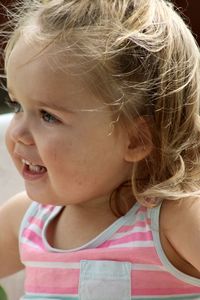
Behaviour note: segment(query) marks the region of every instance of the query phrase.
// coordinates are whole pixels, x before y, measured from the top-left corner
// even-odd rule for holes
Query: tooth
[[[36,173],[42,173],[45,169],[44,167],[37,165],[35,165],[28,161],[24,159],[22,159],[22,163],[28,166],[29,170]]]
[[[29,168],[31,171],[39,173],[40,171],[40,166],[33,165],[29,165]]]
[[[27,165],[31,165],[31,163],[30,163],[24,159],[22,159],[22,163]]]
[[[29,171],[30,170],[36,173],[41,173],[46,169],[44,167],[35,165],[33,166],[34,165],[30,165],[29,167]]]

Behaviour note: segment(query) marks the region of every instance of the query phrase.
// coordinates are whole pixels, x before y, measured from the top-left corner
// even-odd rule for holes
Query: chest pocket
[[[126,262],[108,261],[85,260],[80,262],[80,271],[79,294],[79,299],[82,300],[131,300],[131,263]]]

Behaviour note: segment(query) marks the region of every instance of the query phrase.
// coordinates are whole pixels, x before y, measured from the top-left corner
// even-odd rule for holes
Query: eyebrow
[[[70,114],[74,113],[74,111],[67,108],[65,107],[67,106],[61,105],[57,105],[57,104],[52,102],[49,104],[48,104],[44,101],[32,99],[32,101],[37,103],[38,105],[43,106],[45,107],[54,109],[58,111],[70,113],[72,113]],[[18,101],[14,95],[14,92],[13,94],[12,89],[8,88],[5,87],[7,93],[8,92],[11,96],[12,94],[13,100]]]
[[[47,103],[40,100],[41,101],[35,100],[34,101],[41,106],[44,106],[45,107],[54,109],[58,111],[70,113],[74,113],[74,111],[67,108],[66,106],[62,105],[58,105],[54,103],[50,102],[52,103],[48,104]]]

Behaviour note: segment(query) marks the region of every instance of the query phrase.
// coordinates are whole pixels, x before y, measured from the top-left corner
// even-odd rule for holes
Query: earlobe
[[[152,135],[146,119],[139,117],[136,121],[132,130],[129,130],[129,133],[127,137],[127,144],[125,154],[125,160],[128,162],[137,162],[144,159],[145,158],[150,154],[153,148],[152,137]]]

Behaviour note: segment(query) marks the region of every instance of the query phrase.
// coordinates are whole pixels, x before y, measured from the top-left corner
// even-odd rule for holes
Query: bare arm
[[[200,218],[200,197],[195,199],[186,199],[179,201],[166,201],[163,206],[161,214],[161,227],[165,235],[169,242],[172,246],[177,254],[186,262],[185,270],[191,275],[195,277],[200,278]]]
[[[18,243],[18,237],[20,225],[23,217],[25,213],[31,202],[25,193],[20,193],[13,197],[0,207],[0,267],[0,278],[7,276],[16,272],[24,268],[20,261]]]

